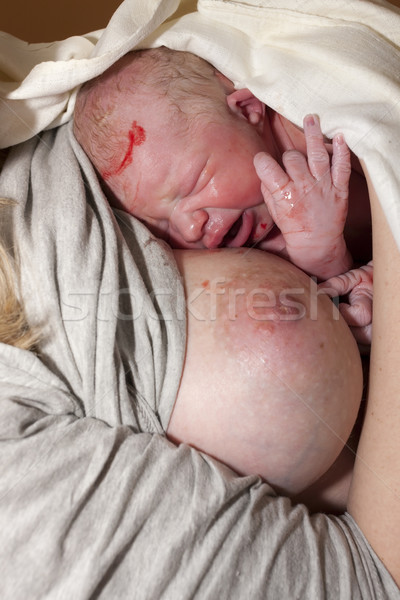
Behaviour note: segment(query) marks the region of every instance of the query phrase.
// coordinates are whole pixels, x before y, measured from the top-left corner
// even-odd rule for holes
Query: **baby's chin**
[[[184,278],[188,298],[193,298],[188,309],[188,341],[185,369],[176,407],[179,411],[180,401],[196,413],[185,419],[185,427],[174,418],[175,439],[189,443],[224,462],[241,474],[258,474],[283,493],[294,494],[307,487],[329,468],[341,451],[355,422],[361,398],[362,378],[359,354],[351,333],[329,298],[319,293],[316,284],[300,270],[284,260],[265,252],[246,249],[175,253]]]

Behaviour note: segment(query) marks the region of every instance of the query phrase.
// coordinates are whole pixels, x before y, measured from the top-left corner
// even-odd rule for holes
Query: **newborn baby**
[[[346,271],[353,265],[343,235],[347,212],[348,185],[351,170],[349,150],[339,134],[333,141],[333,160],[330,166],[331,143],[324,144],[317,119],[310,115],[305,120],[305,133],[276,113],[268,109],[247,90],[235,90],[233,84],[207,62],[189,53],[158,48],[129,53],[98,78],[84,85],[78,94],[74,120],[75,135],[98,171],[111,202],[142,220],[155,233],[176,248],[204,248],[250,246],[261,245],[262,249],[287,252],[290,259],[304,270],[323,280]],[[351,206],[363,205],[362,213],[369,213],[368,195],[364,179],[353,169]],[[258,157],[256,173],[253,161],[260,152],[268,154]]]
[[[142,220],[153,232],[176,248],[204,248],[249,246],[262,248],[285,256],[302,269],[322,280],[344,273],[352,266],[352,254],[359,263],[370,260],[370,216],[367,187],[358,160],[350,154],[341,134],[335,137],[332,144],[323,139],[317,118],[310,115],[305,118],[303,131],[263,104],[246,89],[235,90],[232,82],[203,60],[189,53],[159,48],[129,53],[98,78],[84,85],[78,94],[73,131],[99,173],[110,202]],[[358,304],[351,310],[357,319]],[[335,293],[333,282],[326,288]]]

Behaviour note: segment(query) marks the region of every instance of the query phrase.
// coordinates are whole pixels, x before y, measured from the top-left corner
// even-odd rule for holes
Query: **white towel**
[[[55,127],[71,118],[77,86],[100,73],[131,48],[165,45],[174,49],[191,51],[210,61],[239,87],[248,87],[262,100],[300,126],[304,115],[311,112],[319,115],[324,133],[330,137],[342,130],[350,147],[366,164],[396,239],[400,243],[400,10],[384,0],[336,0],[334,4],[321,0],[199,0],[197,4],[189,0],[124,0],[105,30],[51,44],[27,44],[6,34],[0,34],[0,99],[0,146],[4,147],[28,139],[44,128]]]

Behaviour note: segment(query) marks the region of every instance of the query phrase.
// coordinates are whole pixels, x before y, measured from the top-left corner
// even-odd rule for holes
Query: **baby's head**
[[[106,193],[113,205],[139,218],[157,235],[178,248],[208,248],[249,245],[261,240],[274,225],[262,197],[260,182],[252,165],[256,152],[267,150],[263,137],[264,106],[247,90],[235,90],[231,82],[204,60],[189,53],[158,48],[129,53],[102,75],[84,85],[78,94],[75,111],[74,133],[102,179]]]
[[[362,374],[359,352],[349,329],[328,297],[318,292],[315,282],[293,265],[280,258],[262,251],[245,249],[222,249],[212,252],[187,250],[175,253],[183,275],[188,299],[188,337],[185,367],[178,396],[167,433],[173,440],[186,442],[219,459],[241,474],[260,474],[278,490],[291,494],[297,494],[318,479],[333,463],[343,448],[355,423],[362,395]]]

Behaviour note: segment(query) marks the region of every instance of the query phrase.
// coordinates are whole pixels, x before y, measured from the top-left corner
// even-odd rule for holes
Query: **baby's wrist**
[[[352,268],[353,261],[343,236],[343,234],[328,251],[325,246],[323,249],[310,247],[301,249],[295,249],[287,246],[287,250],[290,260],[297,266],[306,272],[310,275],[317,277],[317,279],[323,281],[348,271]]]

